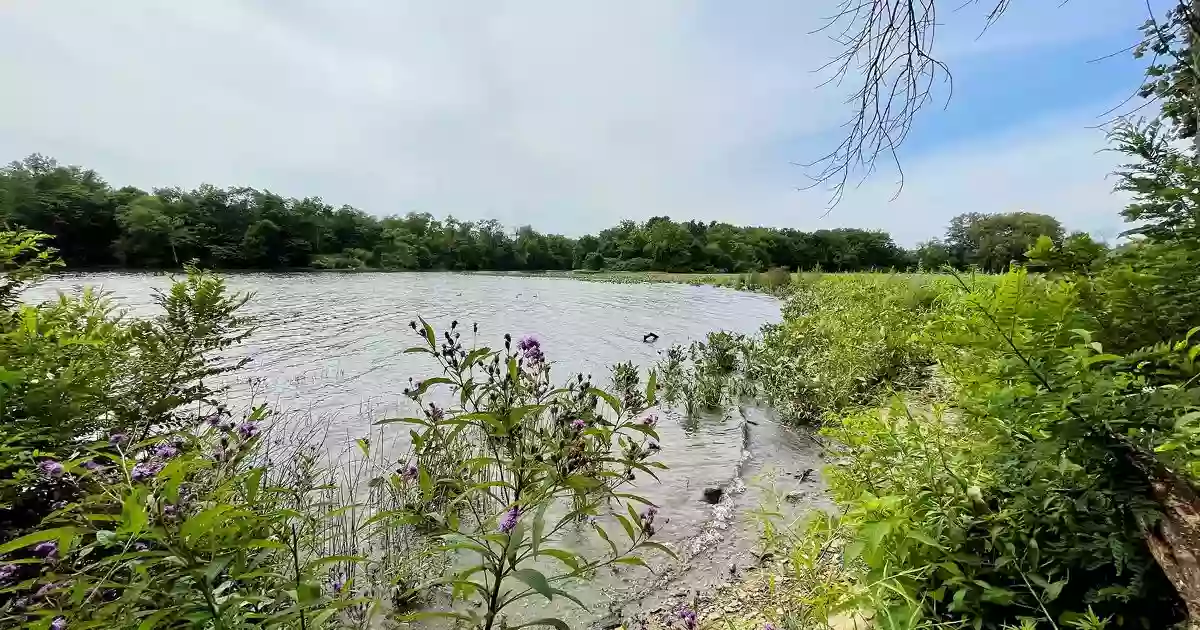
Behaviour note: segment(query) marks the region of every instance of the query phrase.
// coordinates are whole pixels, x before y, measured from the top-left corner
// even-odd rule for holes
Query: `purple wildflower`
[[[410,462],[403,470],[401,474],[402,479],[406,481],[413,481],[419,478],[419,468],[415,462]]]
[[[218,413],[214,413],[209,415],[205,418],[205,422],[211,427],[215,428],[219,426],[221,422],[221,415]]]
[[[117,446],[125,444],[130,440],[127,434],[120,432],[116,432],[111,434],[109,439],[110,445]]]
[[[776,625],[771,622],[766,622],[765,624],[764,622],[763,630],[777,630]]]
[[[345,586],[345,582],[343,576],[339,576],[333,580],[330,585],[332,590],[335,594],[341,593]]]
[[[658,512],[658,508],[652,505],[647,507],[647,509],[641,513],[640,517],[642,531],[649,536],[653,536],[655,532],[654,519]]]
[[[153,454],[156,456],[163,459],[171,459],[179,454],[179,449],[175,446],[171,444],[162,444],[154,448]]]
[[[67,619],[62,616],[58,616],[53,620],[49,626],[50,630],[66,630],[68,626]]]
[[[58,590],[59,586],[57,583],[51,582],[40,587],[35,593],[34,597],[38,599],[43,599],[49,597],[54,591]]]
[[[50,541],[46,541],[37,544],[33,549],[34,554],[40,557],[51,559],[57,557],[58,551],[58,546],[56,542]]]
[[[38,470],[47,477],[56,478],[61,478],[64,473],[64,468],[62,464],[52,459],[48,459],[38,463]]]
[[[677,614],[683,622],[686,630],[694,630],[697,628],[698,624],[697,614],[693,611],[689,609],[683,609]]]
[[[90,459],[82,463],[83,468],[89,471],[95,471],[101,468],[103,466],[94,460]]]
[[[582,419],[574,419],[571,424],[572,428],[578,431],[583,430],[586,426],[586,422]]]
[[[253,422],[247,421],[237,426],[237,431],[243,439],[249,439],[254,437],[260,433],[258,425]]]
[[[3,565],[0,565],[0,583],[4,583],[11,580],[19,571],[19,567],[14,564],[7,564]]]
[[[160,462],[147,461],[137,464],[133,469],[131,473],[131,479],[136,482],[144,482],[149,480],[159,473],[163,469],[164,465]]]
[[[642,420],[642,424],[646,426],[651,428],[655,427],[658,421],[658,415],[651,413],[645,416]]]
[[[502,518],[499,524],[499,530],[503,533],[509,533],[514,529],[518,522],[521,515],[521,511],[518,507],[514,506],[507,511]]]
[[[527,361],[532,362],[538,362],[544,359],[544,355],[540,347],[540,343],[536,337],[531,335],[522,338],[518,343],[517,347]]]
[[[167,503],[162,505],[162,513],[164,518],[171,519],[176,518],[179,514],[179,506],[172,504]]]

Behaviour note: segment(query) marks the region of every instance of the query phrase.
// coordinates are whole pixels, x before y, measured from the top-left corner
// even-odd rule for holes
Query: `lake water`
[[[577,373],[594,374],[598,383],[607,383],[610,365],[630,360],[644,368],[655,364],[661,351],[675,343],[685,344],[718,329],[749,333],[780,319],[779,301],[766,296],[710,287],[669,284],[608,284],[553,278],[441,273],[237,273],[224,276],[231,290],[254,293],[245,311],[257,320],[257,331],[231,354],[252,359],[232,385],[233,398],[246,404],[252,400],[321,419],[330,453],[371,432],[372,420],[413,412],[412,403],[400,394],[410,378],[434,376],[429,358],[402,352],[420,341],[407,324],[420,315],[440,331],[458,319],[467,347],[473,323],[478,323],[480,345],[500,346],[503,334],[537,336],[559,380]],[[659,430],[664,448],[660,459],[670,467],[657,483],[642,481],[636,491],[658,503],[667,522],[656,537],[677,547],[690,561],[685,568],[656,564],[657,576],[633,574],[610,576],[583,598],[593,609],[590,617],[671,594],[680,583],[690,586],[718,581],[732,563],[744,563],[757,530],[745,513],[764,497],[753,485],[755,476],[773,469],[784,473],[785,488],[812,494],[804,503],[820,503],[819,483],[793,484],[791,473],[819,466],[814,447],[804,437],[774,423],[767,411],[747,407],[690,422],[675,410],[662,410]],[[153,314],[152,290],[167,288],[170,280],[160,273],[118,273],[59,274],[25,293],[26,301],[38,301],[88,285],[101,287],[132,314]],[[730,489],[721,505],[711,506],[700,499],[707,485]],[[590,618],[585,612],[561,611],[573,626]],[[391,449],[404,450],[406,429],[396,429]],[[646,332],[659,334],[657,344],[642,343]]]

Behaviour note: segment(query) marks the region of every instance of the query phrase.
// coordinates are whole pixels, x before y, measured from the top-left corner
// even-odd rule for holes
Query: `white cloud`
[[[372,0],[261,2],[210,0],[204,2],[19,0],[0,6],[0,82],[8,88],[0,104],[0,158],[38,151],[97,169],[114,183],[141,185],[248,184],[295,196],[316,195],[378,214],[420,210],[575,234],[607,227],[619,219],[657,215],[800,227],[851,224],[889,229],[905,244],[941,231],[947,216],[971,209],[1040,209],[1067,217],[1088,201],[1087,218],[1110,207],[1102,162],[1085,157],[1101,144],[1079,119],[1065,120],[1046,134],[1017,132],[984,144],[950,148],[906,166],[909,183],[898,202],[883,203],[892,190],[887,179],[876,179],[823,220],[824,196],[794,191],[804,174],[787,160],[811,158],[828,148],[811,140],[826,137],[847,114],[838,90],[815,89],[823,77],[812,72],[836,50],[825,36],[809,35],[832,5],[781,1],[737,5],[680,0],[577,2],[445,2]],[[950,39],[948,55],[990,54],[1053,36],[1038,11],[1022,19],[1016,8],[988,46]],[[1080,37],[1107,22],[1074,31]],[[1124,0],[1095,0],[1105,5],[1125,5]]]

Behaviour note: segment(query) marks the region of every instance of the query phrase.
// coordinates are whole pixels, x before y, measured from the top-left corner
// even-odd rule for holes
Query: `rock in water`
[[[709,487],[704,489],[703,493],[704,497],[704,500],[710,504],[716,504],[720,502],[724,492],[722,488],[718,487]]]
[[[789,492],[785,496],[785,500],[791,503],[796,503],[803,499],[804,493],[798,490]]]

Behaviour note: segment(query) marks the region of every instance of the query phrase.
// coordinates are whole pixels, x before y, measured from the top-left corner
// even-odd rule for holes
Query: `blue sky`
[[[888,230],[905,246],[941,234],[948,219],[959,212],[1028,210],[1055,214],[1071,227],[1110,237],[1119,231],[1121,200],[1105,177],[1121,159],[1106,152],[1100,116],[1136,87],[1142,66],[1125,55],[1087,63],[1133,44],[1146,5],[1129,0],[1014,3],[1008,15],[979,38],[985,4],[944,3],[936,52],[952,66],[956,89],[948,108],[932,107],[922,115],[901,155],[906,184],[896,199],[897,175],[885,166],[828,212],[826,191],[807,189],[803,163],[821,155],[837,142],[850,85],[822,87],[818,69],[838,48],[817,30],[834,2],[657,0],[440,2],[387,0],[167,3],[143,0],[99,4],[85,0],[20,0],[0,6],[0,81],[10,88],[0,103],[0,160],[36,151],[95,168],[114,183],[144,186],[251,185],[295,196],[316,195],[381,215],[416,210],[473,219],[486,218],[573,235],[655,215],[814,229],[847,225]]]

